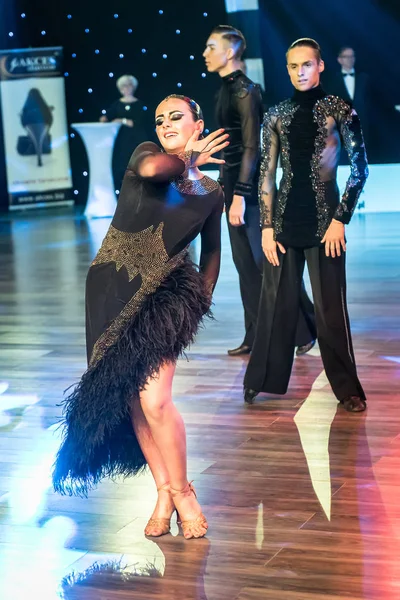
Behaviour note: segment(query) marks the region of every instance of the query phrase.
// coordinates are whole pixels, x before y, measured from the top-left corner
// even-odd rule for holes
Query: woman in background
[[[125,171],[133,151],[139,144],[151,138],[150,126],[146,123],[147,119],[145,107],[143,104],[135,95],[138,85],[138,80],[132,75],[123,75],[117,80],[116,85],[122,97],[117,100],[107,109],[106,114],[100,118],[100,122],[117,122],[122,124],[115,143],[113,155],[113,170],[116,188],[120,190]]]

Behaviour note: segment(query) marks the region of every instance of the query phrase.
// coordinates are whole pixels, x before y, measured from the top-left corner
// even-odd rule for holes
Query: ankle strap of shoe
[[[157,492],[161,491],[165,491],[170,492],[170,484],[171,483],[167,482],[157,488]]]
[[[185,496],[189,496],[193,493],[196,498],[197,496],[195,490],[192,484],[193,484],[193,479],[190,483],[189,481],[182,490],[176,490],[171,487],[171,489],[170,487],[172,497],[175,497],[179,495]]]

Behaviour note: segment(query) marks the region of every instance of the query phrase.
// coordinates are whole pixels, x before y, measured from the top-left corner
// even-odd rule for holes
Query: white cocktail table
[[[84,143],[87,152],[89,164],[89,183],[88,198],[85,210],[84,215],[89,218],[111,217],[115,214],[116,202],[112,171],[112,156],[115,139],[121,125],[120,123],[94,123],[75,123],[71,125],[80,135]]]

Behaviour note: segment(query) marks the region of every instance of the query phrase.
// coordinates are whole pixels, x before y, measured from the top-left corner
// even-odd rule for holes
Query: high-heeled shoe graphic
[[[43,166],[42,155],[51,153],[51,137],[49,132],[53,121],[53,113],[54,107],[48,105],[44,99],[39,89],[33,87],[29,92],[20,116],[22,124],[28,135],[19,137],[17,144],[17,152],[22,156],[28,156],[37,155],[37,167]]]

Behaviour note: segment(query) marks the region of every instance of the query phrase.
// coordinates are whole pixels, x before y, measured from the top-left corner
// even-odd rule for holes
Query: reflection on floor
[[[310,393],[294,417],[294,421],[298,430],[302,447],[306,458],[312,484],[315,492],[328,520],[331,518],[331,483],[329,453],[329,442],[331,426],[337,410],[337,400],[323,388],[330,385],[323,370],[320,375],[314,382]]]
[[[399,214],[356,216],[348,232],[349,301],[359,372],[370,401],[366,415],[349,415],[338,406],[324,375],[317,347],[307,356],[296,358],[289,393],[283,397],[260,395],[253,407],[243,405],[241,389],[246,360],[228,358],[225,350],[241,341],[242,319],[236,278],[224,229],[223,267],[215,298],[215,322],[209,324],[178,368],[173,393],[187,425],[190,475],[194,480],[211,527],[207,539],[186,543],[174,522],[171,535],[154,541],[144,538],[143,529],[155,500],[155,490],[149,475],[115,483],[105,481],[86,499],[58,497],[51,492],[49,473],[60,438],[58,422],[63,391],[78,379],[85,366],[83,292],[86,270],[108,226],[109,220],[86,221],[66,212],[14,216],[0,225],[0,356],[0,596],[1,600],[52,599],[113,600],[121,599],[206,600],[398,600],[400,596],[400,422],[399,401],[400,349],[400,305]]]

